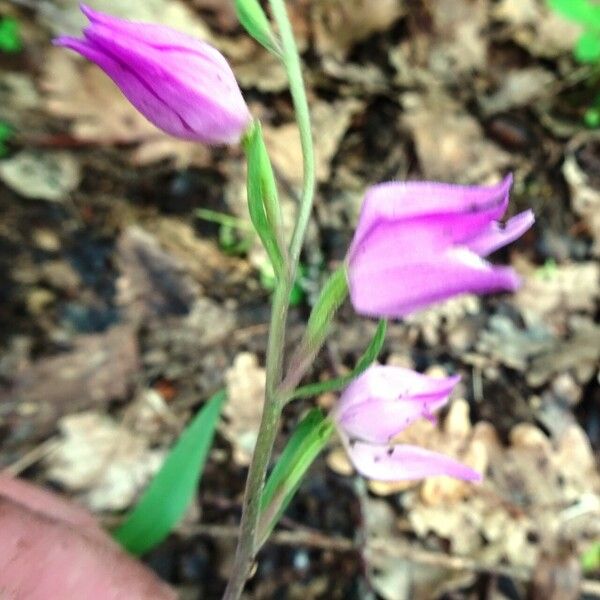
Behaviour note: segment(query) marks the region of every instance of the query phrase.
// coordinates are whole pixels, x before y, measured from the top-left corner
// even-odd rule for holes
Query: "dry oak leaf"
[[[66,489],[78,495],[79,500],[94,512],[121,510],[128,508],[142,489],[161,466],[166,451],[151,449],[149,439],[118,424],[108,416],[93,412],[87,412],[64,417],[59,424],[61,436],[44,462],[46,469],[45,475],[48,480],[59,483]]]
[[[401,122],[411,131],[424,178],[432,180],[452,181],[458,183],[481,183],[493,177],[497,179],[500,173],[510,162],[510,155],[487,140],[479,122],[451,99],[440,92],[424,95],[413,93],[404,94],[402,102],[406,111]]]
[[[375,33],[386,31],[407,11],[404,0],[379,0],[375,2],[367,0],[318,0],[312,3],[311,15],[317,51],[323,55],[332,55],[339,60],[345,59],[349,51],[357,44],[365,40]]]
[[[263,407],[265,387],[265,369],[259,366],[257,356],[246,351],[235,356],[234,363],[227,371],[225,375],[228,400],[224,407],[223,411],[226,421],[222,426],[222,431],[225,437],[232,443],[234,450],[234,459],[238,465],[249,465],[256,442]]]

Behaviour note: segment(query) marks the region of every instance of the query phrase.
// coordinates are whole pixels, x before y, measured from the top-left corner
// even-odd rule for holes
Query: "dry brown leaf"
[[[526,106],[555,93],[551,86],[556,80],[555,75],[548,70],[537,66],[522,68],[508,71],[504,76],[498,88],[491,95],[479,97],[479,103],[485,116],[509,110],[515,107]]]
[[[188,313],[193,303],[200,295],[201,289],[186,270],[183,263],[163,249],[156,238],[138,226],[130,226],[121,233],[117,242],[117,263],[121,273],[117,283],[118,296],[117,303],[124,308],[133,323],[172,314],[182,315]]]
[[[321,101],[312,104],[312,128],[314,133],[316,174],[318,181],[328,181],[331,173],[331,162],[337,151],[339,144],[349,125],[353,116],[365,105],[356,99],[345,99],[329,103]],[[291,183],[296,187],[302,183],[303,165],[299,134],[296,123],[289,123],[278,127],[264,126],[264,134],[274,167]]]
[[[496,20],[507,24],[510,28],[508,32],[514,41],[525,48],[533,55],[546,58],[555,58],[571,51],[582,32],[582,27],[568,20],[549,8],[548,4],[542,0],[500,0],[491,6],[492,17]]]
[[[600,141],[600,137],[596,132],[574,137],[569,144],[562,170],[571,194],[571,204],[574,212],[583,218],[594,240],[593,250],[596,256],[600,256],[600,190],[597,179],[594,173],[595,156],[597,152],[597,146]],[[587,158],[591,164],[589,175],[579,159],[585,163]]]
[[[435,35],[429,57],[429,67],[441,80],[454,79],[457,74],[470,73],[475,70],[480,70],[485,66],[487,49],[487,42],[483,34],[488,20],[486,0],[437,0],[429,4],[435,31]]]
[[[426,179],[439,180],[460,183],[480,183],[491,178],[497,179],[502,169],[510,163],[510,156],[505,152],[487,140],[478,121],[448,97],[439,92],[433,92],[428,95],[409,93],[404,95],[403,102],[406,111],[402,120],[412,133],[423,174]]]
[[[9,427],[7,442],[37,439],[51,432],[59,418],[68,413],[105,405],[111,401],[124,399],[133,387],[134,377],[139,367],[139,359],[136,334],[130,326],[123,325],[114,327],[103,333],[76,336],[72,350],[52,356],[41,358],[31,365],[24,365],[13,375],[14,379],[11,386],[0,394],[0,415]]]
[[[76,495],[92,512],[123,510],[131,505],[140,491],[162,464],[166,451],[151,449],[149,439],[120,426],[108,416],[94,412],[87,412],[64,417],[59,424],[61,436],[45,461],[47,479],[59,484]]]
[[[79,163],[71,153],[63,152],[43,152],[32,150],[23,150],[9,159],[0,162],[0,178],[10,187],[25,198],[46,200],[56,202],[62,202],[68,199],[70,193],[78,187],[81,177],[81,172]]]
[[[523,285],[513,298],[513,302],[517,305],[529,322],[539,320],[558,331],[564,330],[568,318],[574,313],[582,313],[591,315],[595,313],[597,302],[600,298],[600,264],[592,261],[558,265],[547,269],[541,269],[521,259],[518,266],[519,271],[523,276]]]
[[[242,352],[235,357],[233,365],[227,370],[225,376],[228,400],[223,409],[223,413],[227,420],[222,426],[223,435],[231,442],[234,449],[234,459],[238,465],[249,465],[257,437],[263,407],[265,386],[265,369],[259,366],[257,357],[253,354],[246,352]]]
[[[404,0],[380,0],[373,2],[366,0],[318,0],[312,4],[311,14],[317,50],[320,54],[333,56],[338,59],[343,60],[354,45],[365,40],[373,34],[378,32],[387,31],[406,11]]]
[[[421,334],[429,346],[438,346],[447,336],[456,340],[463,334],[467,338],[462,340],[462,345],[469,346],[476,338],[476,333],[469,324],[469,320],[480,312],[481,306],[479,298],[471,294],[463,294],[456,297],[449,299],[431,307],[417,312],[407,317],[405,321],[408,327]]]
[[[539,541],[546,537],[552,539],[567,532],[571,539],[583,544],[588,535],[598,535],[600,531],[598,516],[600,509],[600,478],[589,442],[584,432],[575,424],[568,426],[560,437],[550,439],[532,424],[518,424],[510,433],[510,446],[504,448],[498,440],[491,425],[481,422],[473,428],[468,439],[467,456],[475,444],[486,457],[487,467],[486,478],[480,486],[466,486],[461,496],[436,489],[428,479],[418,492],[410,492],[406,499],[409,520],[419,537],[435,533],[450,543],[452,552],[477,557],[485,561],[498,562],[504,560],[517,565],[534,567],[539,553]],[[445,441],[428,438],[435,448],[445,451]],[[595,498],[579,510],[575,508],[582,498]]]

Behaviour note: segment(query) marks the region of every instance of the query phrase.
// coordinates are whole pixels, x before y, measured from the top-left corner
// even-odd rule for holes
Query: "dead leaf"
[[[47,479],[78,495],[79,499],[93,512],[123,510],[131,505],[140,491],[162,464],[166,451],[150,449],[150,441],[146,438],[121,427],[108,416],[93,412],[65,416],[58,425],[62,437],[57,441],[51,453],[45,460]]]
[[[403,104],[406,111],[402,121],[412,133],[423,174],[426,179],[447,181],[457,183],[482,183],[491,178],[498,179],[500,173],[510,162],[510,156],[505,152],[487,140],[478,121],[452,100],[440,92],[427,95],[408,93],[403,96]]]
[[[312,106],[312,128],[314,133],[316,174],[318,181],[324,182],[329,181],[331,162],[336,153],[340,142],[350,123],[353,116],[364,106],[362,102],[351,98],[330,103],[324,102],[315,102]],[[295,123],[289,123],[278,127],[264,126],[264,133],[265,139],[274,166],[288,181],[296,186],[301,186],[303,171],[303,165],[299,133]],[[328,132],[324,136],[319,132]]]
[[[591,315],[595,313],[597,302],[600,298],[600,264],[591,261],[557,265],[547,269],[541,269],[524,261],[520,261],[518,267],[520,272],[523,276],[523,285],[513,298],[513,301],[525,315],[529,322],[534,320],[541,321],[558,331],[564,330],[568,318],[574,313],[581,313]]]
[[[488,20],[486,0],[437,0],[428,5],[432,15],[435,32],[429,58],[429,67],[441,80],[453,79],[459,74],[466,74],[476,70],[481,70],[485,65],[487,49],[487,42],[483,35]]]
[[[23,150],[11,158],[0,162],[0,178],[10,187],[25,198],[62,202],[68,199],[69,193],[77,188],[81,180],[80,166],[72,154],[65,152],[41,152],[33,150]]]
[[[263,407],[265,386],[265,369],[259,366],[257,357],[253,354],[246,352],[242,352],[236,356],[233,364],[225,374],[228,400],[223,409],[223,413],[227,420],[222,426],[223,433],[233,446],[235,462],[239,465],[249,465],[256,441]]]
[[[388,30],[406,11],[404,0],[379,0],[374,3],[367,0],[319,0],[312,3],[311,17],[313,24],[316,47],[320,55],[332,55],[339,60],[343,60],[356,44],[365,40],[375,33]]]
[[[583,30],[582,26],[566,19],[549,8],[548,3],[538,0],[500,0],[492,4],[491,9],[492,15],[495,20],[505,23],[510,27],[508,34],[515,42],[528,50],[532,55],[545,58],[554,58],[571,52]]]
[[[568,145],[565,160],[562,171],[571,193],[571,204],[574,212],[584,219],[594,240],[593,250],[595,255],[600,255],[600,188],[598,184],[598,178],[594,173],[597,148],[600,141],[600,137],[596,132],[574,137]],[[589,168],[586,168],[586,163],[589,163]]]
[[[121,274],[117,282],[118,296],[118,303],[125,308],[132,322],[156,318],[170,314],[182,315],[188,313],[193,303],[201,294],[201,288],[186,270],[184,265],[161,247],[157,239],[139,227],[130,225],[120,236],[117,242],[117,261]]]
[[[550,86],[556,81],[555,75],[543,67],[534,67],[515,69],[505,73],[499,87],[492,94],[478,97],[484,115],[490,115],[502,112],[517,107],[526,106],[555,93]]]
[[[131,389],[134,376],[137,372],[139,358],[135,331],[129,326],[116,326],[104,333],[76,336],[72,350],[49,357],[42,358],[30,365],[25,365],[15,374],[11,387],[0,393],[0,414],[9,425],[14,421],[9,441],[14,442],[41,438],[51,432],[56,422],[62,415],[96,406],[101,406],[111,401],[124,399]]]

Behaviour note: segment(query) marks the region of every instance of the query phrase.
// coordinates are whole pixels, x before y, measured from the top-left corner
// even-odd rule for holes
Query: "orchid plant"
[[[462,292],[483,293],[514,290],[520,281],[511,267],[495,267],[483,257],[521,236],[535,221],[529,210],[501,225],[499,221],[507,211],[511,178],[489,187],[451,185],[425,182],[393,182],[376,185],[366,191],[357,228],[345,261],[327,280],[312,310],[301,342],[286,360],[286,323],[290,300],[315,193],[315,167],[309,108],[302,76],[302,66],[283,0],[268,0],[274,27],[257,0],[236,0],[239,21],[253,37],[280,60],[286,70],[302,146],[304,177],[297,218],[290,240],[283,229],[277,184],[259,122],[252,117],[226,59],[210,45],[163,26],[130,22],[81,6],[89,22],[82,39],[64,36],[54,41],[94,62],[111,77],[131,103],[157,127],[174,136],[207,144],[242,144],[247,160],[247,193],[250,219],[269,257],[275,278],[266,361],[266,389],[261,425],[248,474],[234,570],[223,598],[233,600],[240,597],[255,557],[297,489],[304,474],[336,431],[358,472],[367,477],[383,480],[418,479],[434,475],[446,475],[476,482],[482,475],[451,458],[417,446],[393,444],[396,435],[417,419],[429,418],[446,403],[459,377],[433,378],[405,369],[374,364],[385,338],[386,319],[401,317]],[[357,314],[380,319],[375,336],[350,374],[333,380],[300,385],[325,341],[336,312],[348,295]],[[306,400],[326,390],[344,390],[335,408],[326,416],[317,409],[310,410],[291,437],[267,478],[282,411],[287,402]],[[186,449],[193,443],[193,436],[185,439]]]

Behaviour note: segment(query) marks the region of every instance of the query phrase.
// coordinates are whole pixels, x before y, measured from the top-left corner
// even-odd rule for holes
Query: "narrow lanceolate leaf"
[[[325,417],[319,408],[310,411],[299,424],[289,440],[267,481],[261,497],[261,510],[257,538],[258,543],[257,549],[261,547],[287,507],[295,494],[306,472],[328,442],[334,429],[333,423],[329,417]]]
[[[272,30],[269,22],[258,0],[235,0],[235,6],[238,19],[242,25],[251,36],[269,51],[277,55],[281,55],[279,44]]]
[[[284,262],[282,251],[283,245],[283,237],[280,208],[274,175],[263,137],[260,122],[255,121],[244,138],[244,146],[248,160],[247,190],[249,211],[251,220],[268,254],[277,277],[282,273]]]
[[[298,388],[291,393],[289,399],[305,398],[312,397],[325,392],[340,390],[361,374],[376,360],[383,346],[387,327],[387,320],[380,320],[376,332],[367,349],[360,358],[351,372],[343,376],[325,381],[306,385]]]
[[[209,400],[185,429],[168,455],[163,465],[124,522],[113,534],[116,540],[131,553],[138,555],[145,553],[162,541],[182,518],[195,494],[214,436],[215,428],[226,396],[224,391],[220,391]]]

